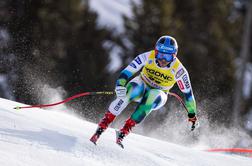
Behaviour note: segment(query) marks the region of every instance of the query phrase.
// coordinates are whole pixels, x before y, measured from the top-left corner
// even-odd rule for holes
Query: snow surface
[[[19,103],[0,98],[0,166],[53,166],[57,165],[64,166],[99,166],[103,165],[108,166],[194,166],[231,166],[235,165],[244,166],[252,166],[252,158],[243,157],[234,155],[204,152],[196,149],[189,148],[163,141],[134,134],[130,134],[124,141],[125,149],[121,149],[115,142],[115,134],[114,129],[109,129],[100,137],[97,147],[88,140],[97,127],[96,124],[91,123],[67,113],[67,109],[63,109],[59,111],[53,110],[31,109],[16,110],[12,107],[24,105]]]

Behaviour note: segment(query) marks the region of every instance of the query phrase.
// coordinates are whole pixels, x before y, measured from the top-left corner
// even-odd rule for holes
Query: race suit
[[[159,67],[157,62],[155,58],[155,50],[151,50],[153,51],[146,52],[139,55],[121,72],[119,77],[116,82],[116,86],[123,86],[127,88],[127,92],[126,96],[122,98],[120,97],[116,98],[109,106],[109,111],[116,116],[120,114],[126,107],[130,102],[134,101],[139,103],[137,107],[131,116],[131,117],[136,123],[140,123],[152,110],[156,110],[164,106],[167,100],[168,91],[174,86],[175,82],[185,97],[185,103],[189,113],[196,114],[196,104],[191,85],[188,72],[182,64],[177,57],[166,67]],[[133,76],[140,71],[140,74],[135,77]]]

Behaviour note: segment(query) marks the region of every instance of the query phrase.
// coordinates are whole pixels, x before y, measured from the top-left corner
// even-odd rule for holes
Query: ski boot
[[[116,142],[121,148],[125,148],[124,147],[122,143],[123,140],[125,136],[129,134],[129,133],[136,124],[136,122],[130,118],[125,122],[125,125],[123,127],[120,131],[116,131]]]
[[[90,139],[90,141],[94,143],[96,146],[96,143],[101,134],[103,133],[105,129],[104,129],[100,127],[98,127],[95,133]]]
[[[125,136],[125,134],[119,131],[116,131],[116,142],[120,147],[124,149],[124,147],[122,143],[122,141]]]
[[[109,112],[106,112],[104,116],[98,124],[98,127],[96,131],[92,137],[91,136],[90,141],[94,143],[96,146],[96,143],[101,134],[106,130],[110,123],[114,120],[116,116],[112,114],[112,113],[108,111]]]

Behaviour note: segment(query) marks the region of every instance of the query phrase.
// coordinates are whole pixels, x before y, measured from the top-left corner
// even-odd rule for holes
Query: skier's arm
[[[189,120],[190,122],[190,118],[194,118],[196,122],[196,116],[195,116],[197,112],[196,111],[196,103],[193,92],[192,87],[190,81],[189,75],[186,69],[182,66],[181,65],[177,72],[176,76],[177,84],[182,93],[184,94],[185,98],[185,104],[188,110],[188,114]]]
[[[134,75],[136,73],[142,69],[142,68],[145,64],[147,60],[148,52],[141,54],[136,57],[126,68],[122,70],[119,76],[119,77],[116,82],[116,86],[121,86],[125,87],[127,83]]]

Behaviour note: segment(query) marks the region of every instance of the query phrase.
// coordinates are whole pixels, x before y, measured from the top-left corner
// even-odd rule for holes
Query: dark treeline
[[[89,10],[87,3],[80,0],[67,0],[59,1],[51,0],[41,1],[12,0],[1,2],[4,10],[1,21],[1,27],[8,29],[12,40],[11,44],[7,50],[16,57],[14,64],[5,65],[11,68],[15,68],[15,73],[18,78],[10,80],[14,90],[14,94],[17,100],[29,104],[40,103],[40,94],[43,88],[43,83],[53,88],[62,87],[66,92],[63,98],[78,92],[101,90],[108,85],[109,77],[106,68],[108,61],[109,55],[107,50],[103,48],[103,41],[110,40],[111,32],[105,29],[98,29],[96,24],[97,14]]]
[[[116,36],[112,30],[97,27],[97,14],[90,10],[88,6],[88,1],[82,0],[8,0],[0,2],[0,28],[7,30],[10,36],[9,44],[1,49],[1,74],[7,74],[15,100],[30,104],[40,103],[44,84],[54,88],[62,87],[65,92],[63,96],[65,98],[71,95],[85,91],[110,90],[114,88],[114,83],[119,71],[112,73],[108,71],[110,48],[104,48],[104,43],[110,41],[123,49],[121,57],[123,63],[122,68],[139,53],[153,49],[155,43],[159,36],[167,34],[173,36],[177,39],[179,46],[178,56],[189,71],[194,91],[201,113],[208,114],[211,120],[220,122],[229,121],[231,117],[232,100],[234,87],[235,59],[239,54],[243,22],[243,16],[232,22],[228,20],[232,7],[232,0],[218,0],[206,1],[194,0],[189,2],[185,0],[146,0],[140,5],[133,5],[134,18],[124,18],[125,24],[125,33]],[[86,116],[90,116],[95,113],[104,111],[112,97],[89,97],[69,104]],[[126,38],[133,46],[129,48],[129,43],[125,43]],[[99,117],[87,117],[93,120]]]

